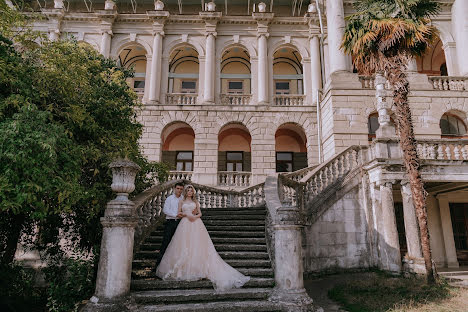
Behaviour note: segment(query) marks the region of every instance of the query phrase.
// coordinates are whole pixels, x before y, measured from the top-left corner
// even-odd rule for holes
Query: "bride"
[[[193,281],[208,278],[213,283],[214,287],[217,291],[223,291],[232,288],[238,288],[243,286],[251,278],[242,274],[229,265],[220,257],[215,248],[203,222],[200,218],[202,216],[199,204],[195,197],[193,185],[186,185],[184,189],[183,198],[179,203],[178,215],[182,218],[172,239],[156,271],[156,275],[164,280],[176,280]]]

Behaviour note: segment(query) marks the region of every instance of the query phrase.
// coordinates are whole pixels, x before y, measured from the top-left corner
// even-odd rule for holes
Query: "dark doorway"
[[[450,209],[455,245],[457,253],[457,257],[460,265],[468,265],[468,203],[450,203]]]

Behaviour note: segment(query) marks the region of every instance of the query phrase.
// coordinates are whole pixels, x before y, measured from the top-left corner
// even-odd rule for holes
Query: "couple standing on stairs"
[[[201,213],[200,206],[195,196],[195,189],[191,184],[184,187],[183,183],[176,183],[172,194],[165,201],[163,212],[166,216],[166,221],[163,234],[163,239],[156,265],[156,275],[164,280],[174,280],[193,281],[205,278],[210,279],[216,290],[221,291],[241,287],[251,278],[242,274],[229,265],[220,257],[215,248],[204,224],[201,220]]]

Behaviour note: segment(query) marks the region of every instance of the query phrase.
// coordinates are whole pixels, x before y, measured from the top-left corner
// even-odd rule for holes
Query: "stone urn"
[[[114,1],[110,0],[106,0],[105,3],[105,10],[114,10],[115,6],[115,5]]]
[[[310,3],[308,7],[308,13],[315,13],[317,12],[317,8],[315,3]]]
[[[207,7],[207,11],[212,12],[214,12],[216,8],[216,6],[214,2],[212,1],[208,3],[207,2],[206,9]]]
[[[260,2],[258,5],[258,11],[261,13],[265,13],[266,11],[266,4],[264,2]]]
[[[155,11],[162,11],[164,8],[164,3],[160,0],[158,0],[154,2],[154,5]]]
[[[54,0],[54,8],[57,9],[64,9],[64,5],[63,0]]]
[[[129,193],[133,192],[135,188],[135,179],[137,172],[141,169],[138,165],[131,161],[127,159],[119,159],[112,162],[109,166],[112,169],[113,179],[111,187],[113,191],[117,193],[117,197],[113,201],[129,201],[128,198]]]

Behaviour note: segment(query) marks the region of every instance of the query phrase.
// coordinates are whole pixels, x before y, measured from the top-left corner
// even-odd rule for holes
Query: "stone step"
[[[131,290],[158,290],[179,289],[208,288],[213,289],[213,285],[210,280],[188,281],[165,281],[158,279],[137,279],[131,281]],[[243,286],[245,288],[264,288],[273,287],[275,283],[273,278],[250,278],[252,279]]]
[[[265,251],[219,251],[218,249],[218,253],[224,260],[229,259],[269,259],[269,254]],[[159,251],[155,250],[153,251],[140,251],[135,255],[135,259],[156,259]]]
[[[468,276],[468,270],[466,271],[458,271],[459,270],[455,271],[439,272],[437,273],[441,276],[447,277],[448,276]]]
[[[273,270],[270,268],[237,268],[238,271],[245,275],[253,277],[273,277]],[[155,273],[151,272],[149,268],[145,268],[147,269],[136,269],[132,270],[132,278],[138,279],[139,278],[145,277],[150,278],[156,278]]]
[[[225,261],[233,267],[238,268],[270,268],[271,264],[269,260],[255,259],[226,259]],[[132,267],[136,269],[145,268],[151,268],[151,269],[155,267],[155,260],[144,260],[138,259],[133,261]]]
[[[265,232],[265,225],[217,225],[205,224],[208,231],[208,232],[215,231],[237,231],[256,232]]]
[[[265,215],[227,215],[207,215],[203,214],[201,218],[203,219],[201,220],[265,220]]]
[[[234,237],[211,237],[212,241],[214,245],[221,244],[229,243],[234,245],[241,244],[265,244],[266,241],[264,237],[238,237],[240,238]],[[162,241],[162,237],[149,236],[145,241],[140,248],[142,250],[151,250],[159,248]]]
[[[147,305],[142,307],[137,311],[146,312],[171,312],[175,311],[184,312],[277,312],[284,311],[281,307],[274,303],[262,300],[245,300],[241,301],[234,301],[212,302],[208,303],[186,304],[164,305]]]
[[[234,219],[232,218],[228,220],[213,220],[211,219],[207,220],[203,220],[203,223],[208,226],[209,225],[219,225],[217,226],[224,225],[229,225],[227,226],[238,225],[244,226],[247,225],[255,225],[259,226],[260,225],[264,226],[265,225],[265,221],[264,219],[260,220],[250,220]]]
[[[208,230],[209,234],[211,238],[220,237],[265,237],[265,233],[264,229],[259,230],[255,231],[226,231],[217,229],[215,230]],[[150,239],[160,237],[162,238],[163,234],[163,230],[161,229],[151,233],[151,235],[146,239]]]
[[[212,208],[214,209],[202,209],[201,211],[203,215],[234,215],[232,214],[241,215],[260,215],[265,216],[267,212],[266,213],[266,209],[245,209],[239,210]]]
[[[131,295],[135,302],[141,304],[146,304],[150,303],[155,304],[186,303],[209,302],[231,300],[267,299],[272,290],[271,288],[241,288],[237,289],[233,289],[225,292],[217,292],[213,289],[197,289],[175,290],[160,290],[140,291],[132,292]]]

